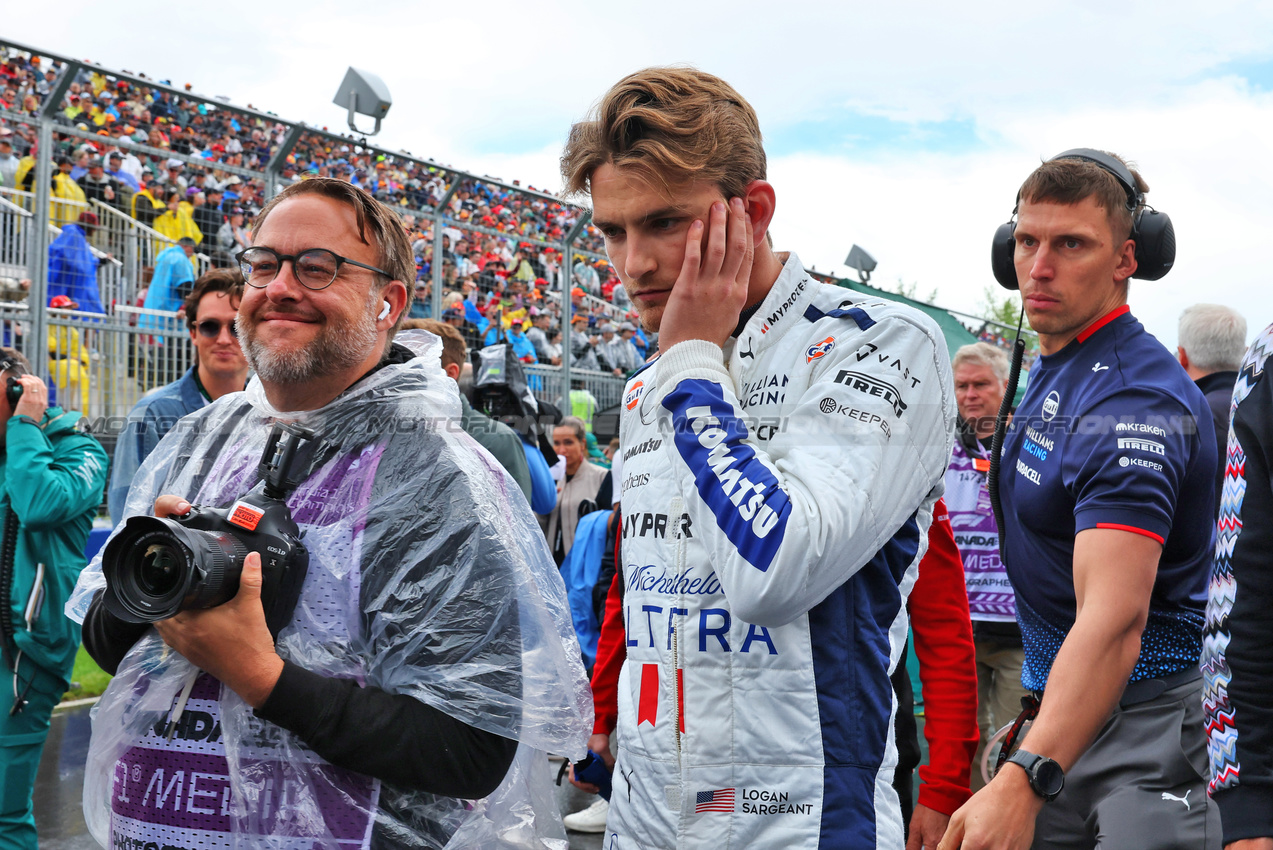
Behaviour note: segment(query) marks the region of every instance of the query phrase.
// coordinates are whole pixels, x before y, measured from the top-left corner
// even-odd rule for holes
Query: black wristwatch
[[[1052,759],[1019,749],[1006,760],[1021,767],[1025,770],[1032,790],[1045,801],[1049,802],[1055,799],[1061,792],[1065,783],[1064,773],[1058,764]]]

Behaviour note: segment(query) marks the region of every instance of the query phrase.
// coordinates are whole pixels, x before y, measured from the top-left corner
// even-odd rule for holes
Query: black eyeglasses
[[[196,328],[199,334],[204,337],[211,339],[216,339],[220,334],[222,327],[228,327],[231,336],[238,339],[237,325],[237,321],[233,319],[227,322],[222,322],[215,320],[208,319],[197,323]]]
[[[347,264],[375,272],[389,279],[393,279],[393,275],[379,268],[339,256],[326,249],[316,248],[307,250],[295,255],[284,255],[265,247],[253,247],[244,250],[235,255],[247,284],[255,288],[263,288],[275,279],[282,267],[284,261],[292,261],[295,278],[305,288],[316,291],[325,289],[334,281],[343,265]]]

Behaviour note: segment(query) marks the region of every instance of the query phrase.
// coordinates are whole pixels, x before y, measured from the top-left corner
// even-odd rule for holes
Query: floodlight
[[[851,249],[845,261],[845,265],[858,271],[860,282],[866,284],[870,279],[870,274],[877,267],[877,262],[872,256],[855,243]]]
[[[387,114],[392,102],[387,86],[378,76],[369,72],[357,69],[350,66],[333,100],[335,105],[348,107],[348,126],[352,131],[361,135],[376,135],[380,131],[381,121]],[[367,115],[375,118],[375,128],[367,134],[359,130],[355,124],[355,114]]]

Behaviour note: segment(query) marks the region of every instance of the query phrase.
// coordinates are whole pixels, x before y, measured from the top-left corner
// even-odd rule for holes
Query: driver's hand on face
[[[708,222],[694,221],[689,228],[682,268],[667,302],[659,328],[661,349],[666,350],[680,342],[693,339],[707,340],[723,347],[736,326],[741,312],[745,306],[754,256],[754,242],[749,214],[741,197],[712,203]]]

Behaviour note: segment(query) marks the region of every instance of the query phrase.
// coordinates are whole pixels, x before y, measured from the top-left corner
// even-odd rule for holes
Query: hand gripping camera
[[[237,595],[244,560],[251,551],[261,555],[263,584],[261,598],[268,627],[275,638],[291,618],[307,572],[308,554],[284,497],[301,482],[288,478],[300,441],[313,439],[312,433],[295,425],[274,424],[258,468],[261,482],[225,510],[194,506],[185,516],[174,518],[135,516],[128,519],[124,527],[106,546],[102,564],[107,585],[103,602],[107,610],[125,622],[148,623],[172,617],[180,611],[216,607]]]

